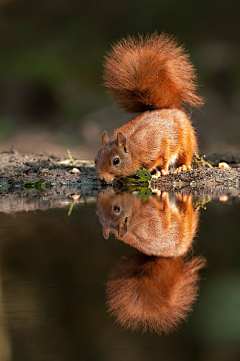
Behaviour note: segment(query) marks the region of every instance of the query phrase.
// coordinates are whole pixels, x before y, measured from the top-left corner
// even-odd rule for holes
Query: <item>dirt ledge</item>
[[[83,161],[75,161],[74,164],[69,161],[51,155],[43,154],[21,154],[14,150],[0,152],[0,193],[1,197],[6,196],[6,194],[15,192],[23,195],[22,184],[27,181],[35,181],[42,179],[49,182],[49,186],[41,194],[42,197],[48,193],[49,197],[63,196],[69,194],[81,193],[87,196],[92,194],[96,194],[101,185],[97,179],[94,166],[91,162]],[[171,192],[176,191],[181,191],[182,193],[219,195],[224,194],[228,194],[240,198],[240,154],[233,154],[228,152],[223,154],[212,154],[205,159],[215,167],[221,160],[226,162],[232,167],[227,169],[211,168],[203,168],[186,171],[176,174],[172,173],[159,179],[156,185],[157,188]],[[77,169],[81,172],[76,174],[72,173],[73,168]]]

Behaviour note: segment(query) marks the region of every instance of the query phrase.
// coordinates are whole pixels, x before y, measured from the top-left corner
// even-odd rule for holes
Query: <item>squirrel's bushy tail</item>
[[[113,46],[112,50],[106,57],[106,61],[104,65],[104,83],[120,106],[129,111],[137,112],[165,108],[181,108],[182,105],[186,104],[197,107],[203,104],[202,98],[196,94],[196,77],[194,68],[182,46],[179,46],[172,37],[164,34],[159,35],[155,33],[144,37],[138,34],[138,37],[130,37],[123,39]]]

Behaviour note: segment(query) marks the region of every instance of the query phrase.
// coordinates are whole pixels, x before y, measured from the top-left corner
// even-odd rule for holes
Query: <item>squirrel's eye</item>
[[[113,163],[113,165],[115,165],[119,164],[120,161],[119,158],[114,158]]]
[[[114,211],[115,213],[119,213],[120,211],[120,207],[115,205],[114,207]]]

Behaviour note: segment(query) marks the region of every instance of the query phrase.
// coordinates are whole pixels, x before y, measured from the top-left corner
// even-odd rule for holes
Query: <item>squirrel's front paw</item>
[[[157,178],[161,177],[161,172],[159,170],[155,170],[157,171],[152,175],[152,179],[159,179]]]
[[[168,171],[163,169],[161,171],[161,175],[164,176],[168,174]]]
[[[161,177],[162,176],[164,176],[168,174],[168,171],[163,169],[161,171],[157,170],[156,169],[156,173],[152,175],[153,180],[154,179],[157,179]]]

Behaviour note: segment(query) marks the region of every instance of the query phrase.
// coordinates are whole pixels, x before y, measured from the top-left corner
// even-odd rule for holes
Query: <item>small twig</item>
[[[198,167],[196,168],[200,168],[204,167],[203,168],[207,167],[209,168],[213,168],[213,166],[211,164],[204,160],[205,156],[206,155],[200,156],[198,154],[194,154],[193,160],[193,164],[194,164]]]
[[[75,205],[79,200],[81,196],[81,194],[75,194],[70,197],[73,199],[73,202],[70,204],[68,212],[68,216],[71,216],[73,209]]]
[[[75,164],[75,161],[71,154],[70,150],[67,150],[69,158],[71,162],[71,163]]]
[[[205,196],[204,199],[202,199],[195,201],[194,208],[196,210],[202,209],[206,210],[207,209],[206,205],[211,201],[211,197],[206,198]]]
[[[71,216],[73,209],[76,203],[74,199],[73,202],[70,204],[68,212],[68,216]]]

